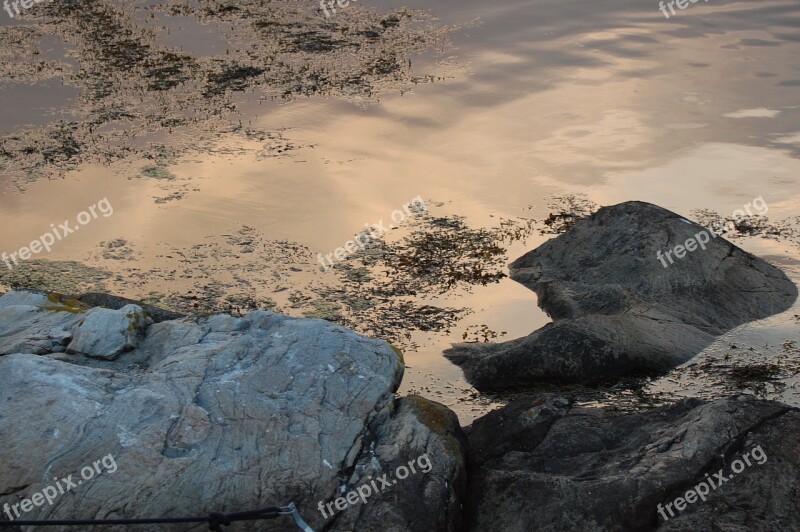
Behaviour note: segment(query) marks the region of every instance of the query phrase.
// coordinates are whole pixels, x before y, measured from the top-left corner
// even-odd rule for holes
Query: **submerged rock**
[[[11,293],[0,298],[0,389],[4,390],[0,401],[0,504],[19,505],[59,479],[79,479],[81,470],[110,455],[115,465],[48,503],[22,513],[25,519],[56,519],[179,516],[241,511],[296,502],[304,519],[315,529],[373,528],[362,523],[384,523],[387,530],[400,530],[419,522],[425,529],[452,530],[458,523],[465,484],[464,438],[454,414],[442,406],[420,399],[394,399],[405,368],[399,355],[385,341],[369,339],[323,320],[297,319],[257,310],[242,317],[219,315],[145,324],[131,350],[107,360],[62,352],[67,342],[96,357],[104,355],[99,342],[103,324],[109,325],[109,353],[119,348],[119,316],[132,315],[134,308],[88,310],[75,299],[69,305],[39,294]],[[325,517],[318,506],[333,500],[380,473],[393,478],[398,467],[427,454],[413,475],[376,494],[373,499]],[[286,530],[295,527],[288,518],[259,522],[258,530]]]
[[[800,446],[797,435],[800,430],[800,410],[778,403],[742,397],[712,401],[686,400],[672,406],[640,414],[622,415],[591,408],[571,407],[565,399],[521,399],[479,419],[468,429],[470,490],[466,506],[467,531],[499,530],[527,532],[533,530],[800,530]]]
[[[777,268],[678,215],[660,207],[642,202],[628,202],[603,209],[510,264],[511,277],[537,293],[540,306],[553,318],[553,322],[523,338],[497,344],[458,344],[444,353],[452,361],[461,366],[469,382],[479,389],[515,388],[544,381],[589,382],[644,372],[666,371],[692,358],[722,333],[738,325],[788,310],[797,297],[797,287]],[[692,239],[694,251],[670,255],[669,262],[664,254]]]

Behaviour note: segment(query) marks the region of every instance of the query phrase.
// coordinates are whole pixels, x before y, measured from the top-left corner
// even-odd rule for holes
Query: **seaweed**
[[[173,148],[178,156],[202,151],[231,133],[227,127],[217,127],[220,120],[232,125],[241,100],[239,93],[253,90],[261,101],[286,100],[318,94],[337,95],[362,103],[389,90],[402,91],[422,78],[412,75],[409,57],[441,44],[449,29],[438,25],[420,12],[404,10],[382,15],[355,7],[331,21],[315,12],[316,7],[306,2],[284,0],[200,1],[200,8],[173,0],[157,5],[142,0],[120,3],[107,0],[42,3],[26,11],[26,28],[0,28],[0,62],[0,72],[4,78],[34,83],[58,77],[65,86],[81,91],[65,110],[74,120],[24,128],[0,137],[0,155],[4,164],[0,171],[15,181],[64,176],[82,163],[101,162],[106,164],[131,157],[148,156],[147,140],[161,131],[184,130]],[[208,25],[220,26],[219,37],[226,42],[225,52],[203,55],[163,44],[164,30],[170,30],[168,18],[178,14]],[[62,59],[41,59],[45,39],[58,39],[68,48]],[[263,152],[264,157],[281,153]]]

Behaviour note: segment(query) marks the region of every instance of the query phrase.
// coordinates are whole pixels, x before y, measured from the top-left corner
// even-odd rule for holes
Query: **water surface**
[[[129,50],[103,58],[103,40],[75,39],[63,31],[91,21],[59,12],[52,18],[1,19],[0,135],[10,156],[0,160],[0,250],[13,251],[106,196],[115,214],[91,222],[33,263],[0,281],[52,284],[55,275],[63,288],[101,289],[190,311],[226,301],[234,308],[276,308],[289,314],[348,319],[403,349],[408,368],[401,392],[416,391],[453,407],[465,423],[505,399],[476,394],[440,352],[455,340],[505,340],[524,335],[548,322],[531,292],[508,279],[488,283],[462,282],[439,293],[443,278],[424,279],[416,295],[363,293],[362,261],[343,271],[321,272],[315,257],[332,251],[420,194],[428,201],[431,218],[460,217],[472,232],[509,222],[522,232],[504,243],[505,256],[494,255],[477,233],[461,231],[468,259],[485,255],[487,274],[551,237],[525,221],[542,219],[565,204],[552,197],[574,194],[601,205],[643,199],[691,217],[698,208],[728,215],[759,196],[768,203],[770,223],[784,223],[780,238],[742,237],[736,243],[784,269],[796,282],[800,277],[800,255],[796,233],[800,187],[800,7],[795,0],[697,3],[667,21],[654,1],[382,1],[363,0],[326,21],[306,2],[287,2],[257,17],[198,13],[221,2],[137,2],[102,13],[145,45],[175,87],[159,92],[125,73]],[[706,358],[758,347],[752,365],[780,358],[778,385],[746,381],[743,388],[796,403],[798,307],[782,315],[736,329],[707,350]],[[726,393],[728,384],[709,368],[693,367],[644,386],[665,395]],[[241,65],[270,65],[268,84],[242,75],[243,86],[219,85],[220,97],[197,98],[209,85],[198,71],[232,73],[225,65],[234,60]],[[77,81],[80,68],[109,73],[113,97],[97,96],[102,87]],[[431,231],[431,220],[406,220],[385,239],[398,246],[416,230]],[[395,33],[393,14],[405,5],[425,11]],[[346,44],[328,40],[325,23],[346,26]],[[429,320],[410,324],[402,319],[426,306],[437,308]],[[393,279],[391,265],[378,263],[371,279]],[[85,144],[79,157],[61,157],[72,139]],[[39,155],[55,138],[61,151],[47,161]],[[101,113],[118,113],[97,126],[86,125]],[[43,148],[25,155],[23,143]],[[169,53],[192,57],[173,61]],[[258,3],[239,2],[243,10]]]

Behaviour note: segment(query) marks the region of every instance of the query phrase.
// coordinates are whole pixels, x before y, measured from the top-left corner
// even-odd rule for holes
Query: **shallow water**
[[[105,124],[113,156],[71,159],[57,171],[15,158],[0,165],[0,250],[11,252],[105,197],[113,205],[114,215],[93,220],[37,260],[78,262],[99,270],[77,271],[67,263],[38,264],[29,277],[48,283],[60,269],[69,271],[65,289],[97,288],[190,310],[232,294],[240,306],[276,307],[289,314],[331,317],[339,302],[328,297],[342,283],[339,272],[320,272],[316,254],[327,254],[419,195],[427,200],[432,216],[463,216],[470,228],[497,227],[501,219],[543,219],[554,209],[547,205],[551,195],[580,194],[602,206],[635,199],[652,202],[690,217],[696,208],[728,215],[760,196],[769,204],[769,221],[787,220],[794,229],[800,208],[800,6],[795,0],[697,3],[667,20],[652,1],[436,1],[402,3],[426,11],[439,21],[421,21],[418,35],[412,26],[390,43],[397,50],[410,34],[426,44],[402,50],[412,66],[409,75],[378,77],[367,92],[338,88],[289,99],[275,98],[275,87],[254,86],[229,95],[238,112],[217,117],[204,101],[162,102],[123,79],[116,103],[169,111],[164,116],[194,120],[148,131],[142,119]],[[465,423],[506,399],[476,394],[440,352],[455,340],[514,339],[548,322],[531,292],[506,278],[487,285],[463,283],[437,294],[434,282],[421,286],[417,296],[391,299],[472,311],[432,331],[414,330],[402,338],[405,323],[396,314],[376,313],[374,320],[398,319],[398,326],[382,334],[403,349],[408,367],[401,393],[416,391],[451,406]],[[60,120],[84,121],[94,101],[81,101],[81,91],[59,73],[78,66],[76,47],[52,32],[40,40],[23,40],[0,51],[0,135],[32,130],[31,142],[53,132],[37,129]],[[127,24],[155,29],[149,42],[200,58],[243,57],[250,44],[237,20],[198,20],[194,15],[146,7],[177,2],[136,2]],[[761,394],[800,404],[796,387],[799,354],[783,343],[798,339],[798,306],[784,314],[740,327],[709,348],[704,356],[724,356],[731,344],[756,347],[769,359],[787,354],[778,386],[756,387]],[[800,278],[799,242],[788,229],[782,238],[744,237],[737,244],[783,268],[797,282]],[[711,371],[682,370],[644,386],[658,396],[726,393]],[[324,65],[357,73],[361,58],[335,51],[291,55],[286,72],[296,73]],[[389,12],[402,6],[398,2],[365,0],[336,14],[334,20],[360,27],[365,11]],[[551,237],[535,231],[508,245],[504,263]],[[39,46],[47,75],[26,73],[21,50]],[[421,221],[408,219],[386,241],[402,241]],[[604,402],[609,390],[599,390],[600,400],[588,392],[586,402]],[[284,53],[265,43],[258,54]],[[4,33],[10,20],[0,13]]]

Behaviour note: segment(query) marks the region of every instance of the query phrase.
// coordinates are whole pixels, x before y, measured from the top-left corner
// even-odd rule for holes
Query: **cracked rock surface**
[[[646,530],[800,530],[800,411],[782,404],[745,397],[721,399],[711,402],[689,399],[672,406],[644,413],[624,415],[597,409],[570,406],[565,399],[524,398],[477,420],[467,431],[470,448],[469,491],[466,507],[467,530],[541,531],[587,530],[641,531]],[[659,513],[658,505],[666,506],[709,477],[721,485],[709,491],[705,501],[697,499],[679,511],[673,505],[666,521]],[[749,465],[733,474],[734,463],[748,453]],[[715,477],[721,469],[724,482]]]
[[[424,503],[432,521],[455,522],[451,505],[458,500],[453,485],[463,481],[464,458],[458,445],[460,429],[453,413],[434,403],[425,412],[437,412],[443,423],[433,424],[393,397],[404,373],[402,359],[386,342],[362,337],[342,327],[320,320],[290,318],[262,310],[241,317],[218,315],[145,324],[135,344],[114,359],[102,359],[101,344],[90,340],[93,357],[65,352],[65,346],[76,342],[74,332],[95,313],[129,316],[135,308],[88,310],[76,300],[65,302],[40,294],[13,292],[0,297],[0,450],[4,467],[0,469],[0,505],[18,503],[53,483],[53,477],[79,479],[81,468],[112,454],[119,469],[101,474],[23,516],[28,519],[56,519],[179,516],[250,510],[296,501],[305,520],[318,531],[327,526],[316,505],[333,499],[360,475],[355,464],[368,462],[382,472],[427,451],[434,466],[430,473],[409,478],[384,496],[419,501],[418,488],[432,496]],[[289,518],[240,524],[229,530],[286,530],[295,527]],[[416,505],[408,502],[393,511],[398,523],[418,519]],[[446,448],[452,453],[444,460],[433,455]],[[359,515],[360,509],[349,509],[340,519]],[[402,515],[412,508],[416,515]]]
[[[396,413],[390,421],[380,427],[368,449],[356,465],[352,476],[348,482],[348,490],[370,485],[370,479],[384,477],[392,486],[370,495],[367,504],[359,504],[337,515],[328,530],[341,532],[356,530],[393,532],[416,531],[452,531],[461,529],[461,511],[467,483],[466,470],[466,438],[454,413],[442,405],[416,395],[398,399]],[[382,487],[380,481],[375,486]]]
[[[672,254],[673,265],[665,258],[666,268],[657,257],[706,230],[701,226],[663,208],[645,202],[628,202],[605,208],[576,223],[569,231],[547,242],[510,264],[511,277],[537,293],[540,307],[552,317],[553,322],[523,338],[495,344],[458,344],[444,353],[463,370],[468,381],[479,389],[515,388],[545,381],[592,382],[639,373],[666,371],[689,360],[721,334],[741,324],[786,311],[797,298],[797,287],[777,268],[719,237],[708,236],[709,242],[680,258]]]

